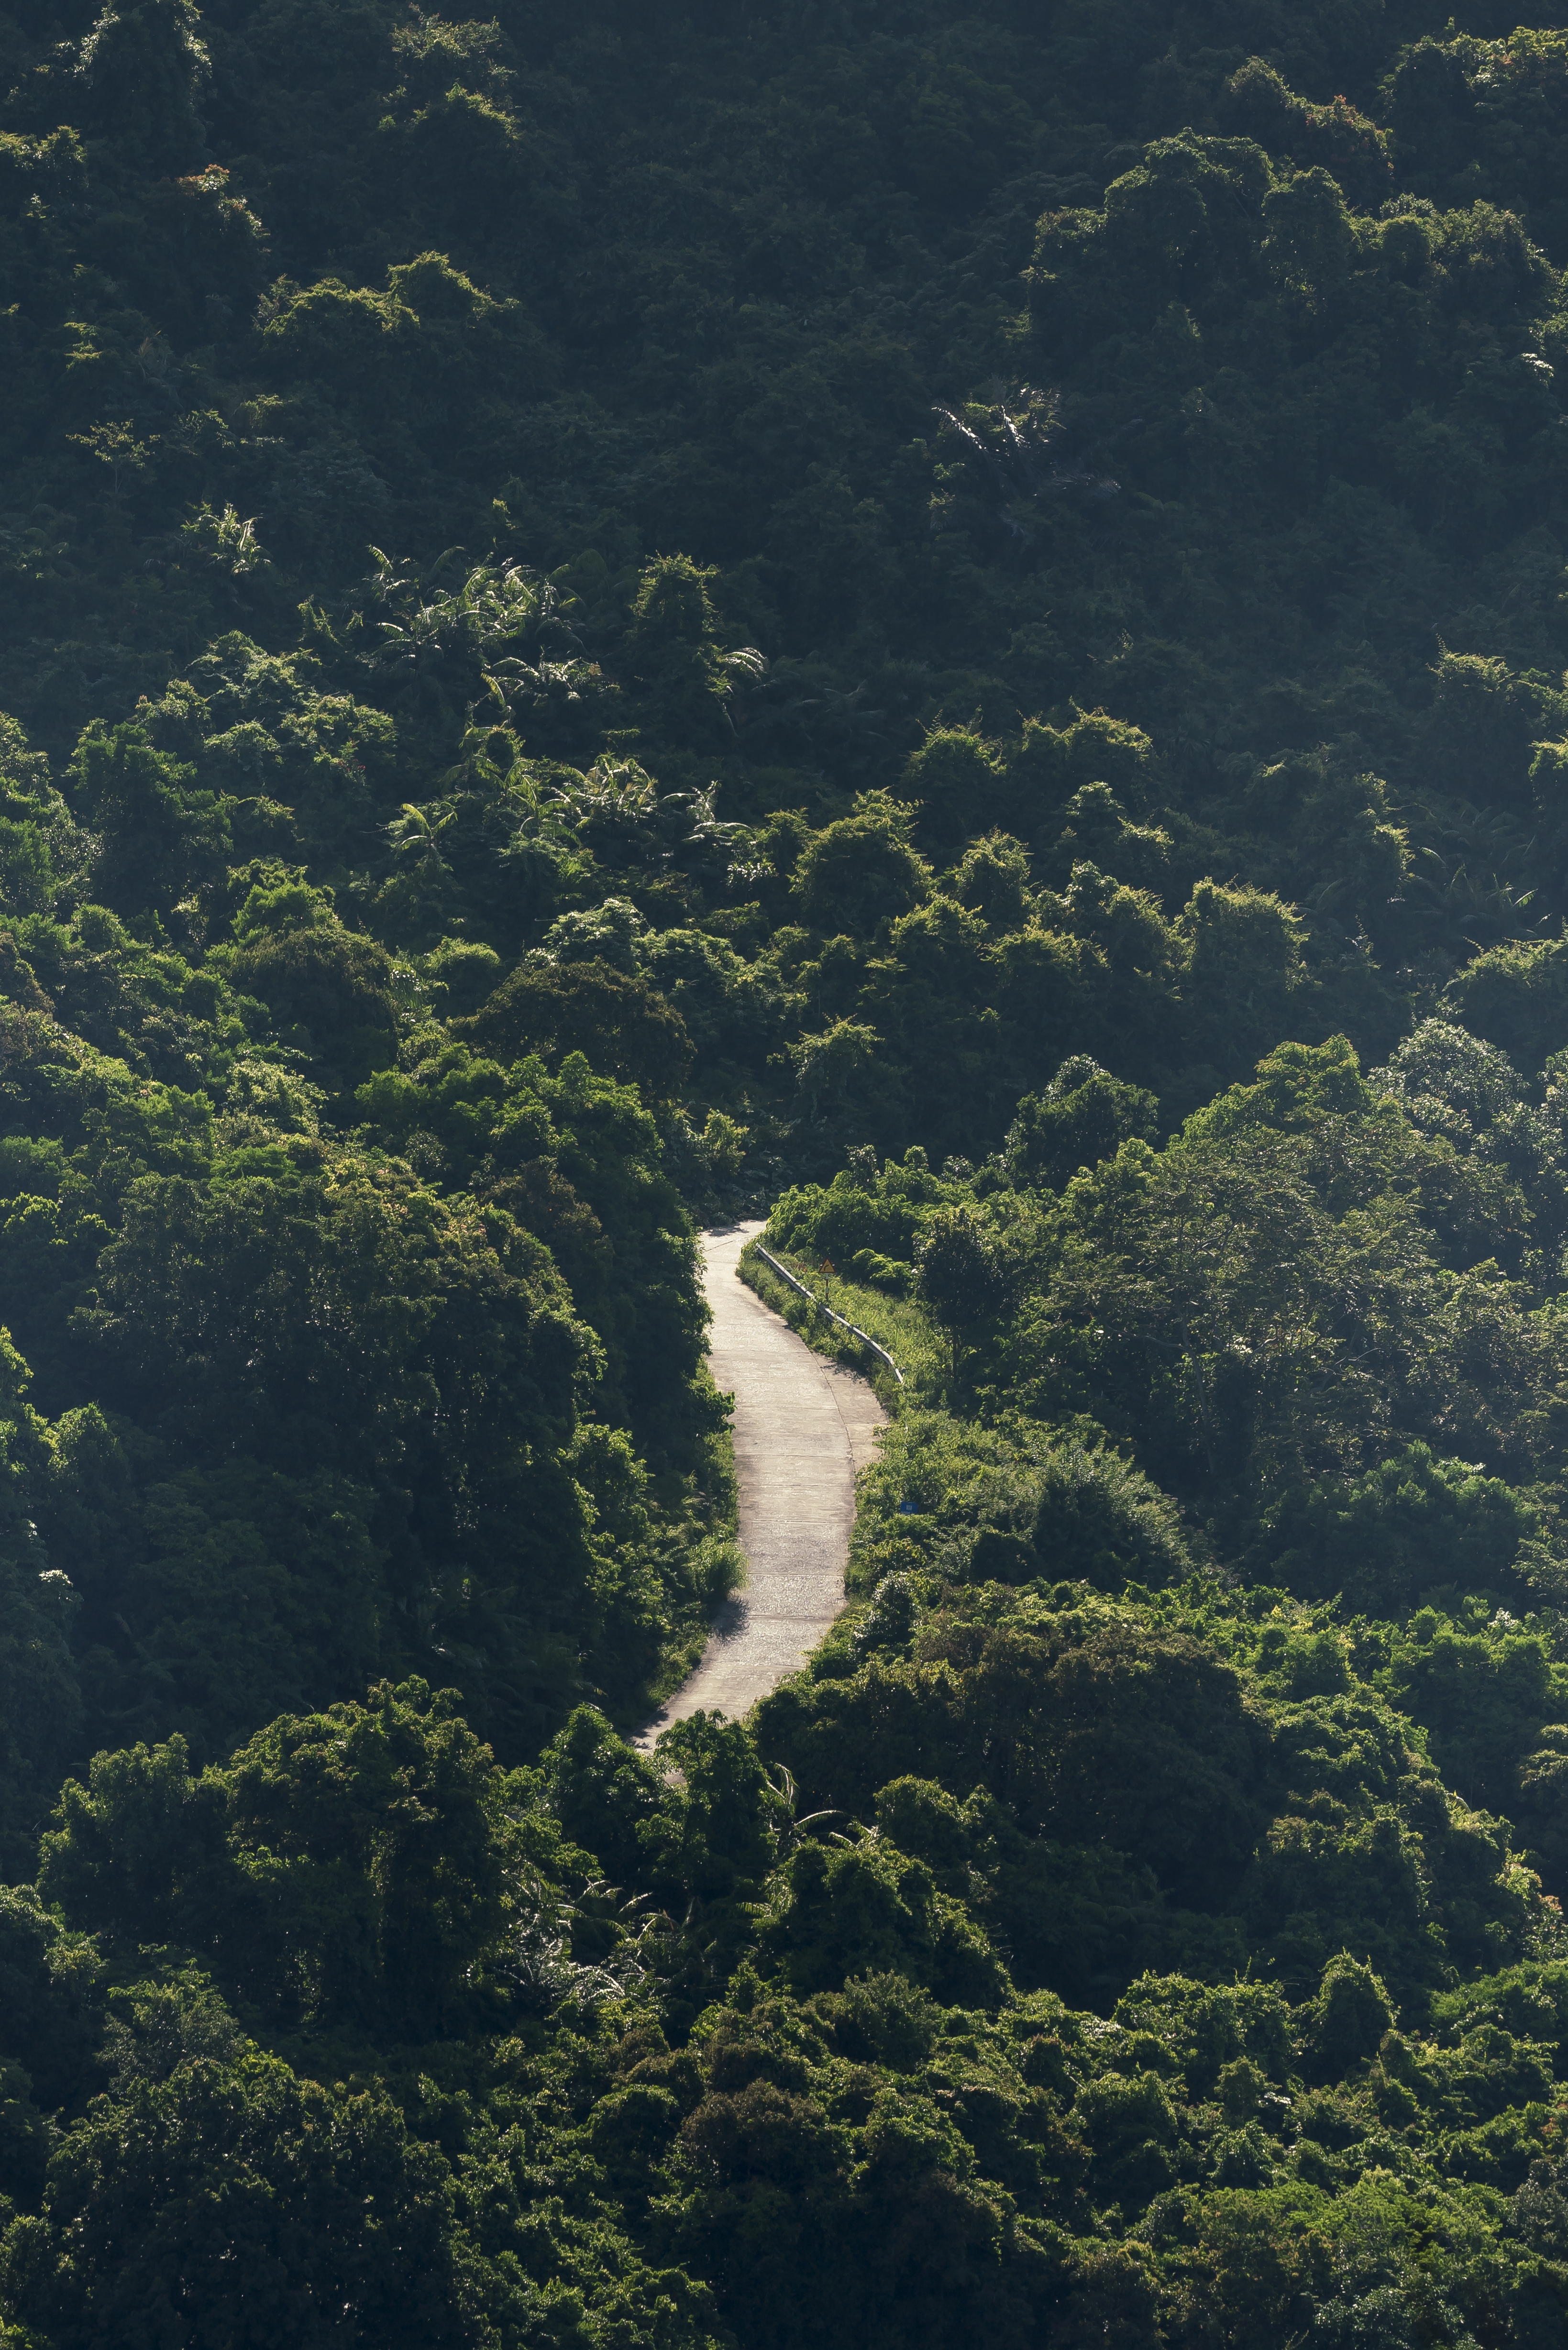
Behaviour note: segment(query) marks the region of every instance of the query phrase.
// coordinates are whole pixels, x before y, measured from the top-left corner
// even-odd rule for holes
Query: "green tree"
[[[900,786],[919,809],[921,834],[933,846],[950,851],[990,830],[1010,812],[1003,762],[998,747],[988,743],[977,733],[958,728],[939,727],[931,731],[921,747],[910,756]]]
[[[964,1344],[1007,1307],[1012,1292],[1010,1272],[993,1233],[965,1206],[936,1210],[926,1222],[916,1251],[917,1291],[949,1337],[953,1378],[958,1378]]]
[[[261,1924],[260,1949],[253,1955],[233,1950],[229,1962],[268,1993],[316,2019],[361,2020],[403,2039],[430,2038],[462,2016],[476,1964],[502,1926],[504,1866],[493,1759],[456,1714],[456,1691],[434,1693],[418,1679],[372,1690],[365,1705],[338,1704],[324,1715],[280,1718],[242,1749],[215,1778],[224,1806],[227,1846]]]
[[[109,2331],[121,2339],[147,2338],[171,2313],[198,2338],[216,2334],[257,2349],[285,2328],[302,2343],[424,2342],[453,2345],[472,2339],[450,2171],[437,2150],[410,2140],[401,2116],[382,2091],[351,2093],[297,2079],[279,2058],[248,2054],[231,2066],[201,2060],[182,2064],[163,2084],[134,2083],[123,2103],[100,2102],[54,2156],[43,2217],[16,2222],[0,2250],[0,2291],[23,2321],[60,2345],[85,2345]]]
[[[398,1020],[390,993],[390,959],[375,941],[345,929],[318,893],[298,884],[274,889],[254,887],[234,919],[234,944],[217,958],[234,988],[265,1003],[282,1038],[307,1055],[329,1083],[348,1088],[395,1057]]]
[[[921,900],[930,889],[929,870],[909,840],[914,811],[883,793],[861,796],[854,814],[830,824],[806,845],[796,862],[791,892],[811,926],[827,935],[840,932],[868,933],[884,919],[893,919]]]
[[[196,114],[196,96],[211,73],[209,56],[199,32],[200,14],[192,0],[140,0],[128,9],[106,8],[82,43],[78,69],[89,91],[99,122],[149,173],[172,173],[190,169],[201,158],[203,128]]]
[[[1147,1090],[1116,1080],[1085,1055],[1065,1061],[1041,1096],[1023,1097],[1007,1139],[1009,1170],[1015,1182],[1042,1179],[1058,1189],[1081,1168],[1114,1157],[1123,1142],[1134,1138],[1151,1142],[1157,1131],[1158,1101]]]
[[[141,727],[128,723],[110,730],[97,725],[87,732],[77,750],[76,773],[91,823],[101,842],[94,879],[107,904],[126,914],[170,910],[190,890],[218,880],[233,847],[229,812],[220,796],[194,788],[194,772],[153,749]]]
[[[514,1055],[538,1048],[566,1059],[580,1054],[606,1075],[643,1087],[653,1098],[667,1098],[680,1090],[692,1062],[691,1040],[683,1020],[660,993],[641,979],[619,972],[599,960],[515,971],[463,1028],[489,1049]]]

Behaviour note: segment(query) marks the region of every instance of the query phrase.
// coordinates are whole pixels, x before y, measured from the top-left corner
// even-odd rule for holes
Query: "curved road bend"
[[[670,1724],[704,1708],[738,1719],[785,1676],[800,1667],[844,1605],[844,1575],[854,1513],[855,1472],[875,1458],[875,1440],[887,1417],[867,1383],[814,1352],[735,1275],[741,1249],[765,1226],[756,1221],[704,1233],[705,1289],[713,1314],[709,1358],[718,1388],[734,1393],[733,1440],[739,1490],[740,1539],[748,1567],[746,1586],[720,1609],[701,1663],[634,1742],[648,1750]]]

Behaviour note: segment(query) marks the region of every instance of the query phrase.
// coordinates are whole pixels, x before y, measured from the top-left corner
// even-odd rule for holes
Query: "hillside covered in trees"
[[[1416,0],[507,1],[484,22],[369,0],[13,0],[0,34],[0,2340],[32,2350],[1560,2350],[1568,2340],[1568,22]],[[706,1370],[696,1231],[745,1209],[906,1354],[910,1383],[861,1499],[845,1618],[746,1725],[698,1718],[646,1757],[625,1738],[684,1674],[740,1569],[724,1407]]]

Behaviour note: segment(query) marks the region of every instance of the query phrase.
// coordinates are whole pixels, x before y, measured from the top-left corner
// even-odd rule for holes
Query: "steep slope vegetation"
[[[1563,1784],[1568,1778],[1568,943],[1567,32],[1491,9],[898,0],[434,16],[383,0],[26,5],[0,24],[0,2324],[26,2345],[703,2345],[1554,2344],[1568,2323]],[[861,1506],[851,1613],[748,1727],[695,1721],[651,1763],[616,1735],[687,1663],[735,1568],[722,1405],[705,1374],[694,1219],[740,1206],[911,1347],[912,1388]]]

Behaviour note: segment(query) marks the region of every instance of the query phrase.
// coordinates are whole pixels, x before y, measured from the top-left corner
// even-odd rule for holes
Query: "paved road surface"
[[[705,1285],[713,1314],[710,1354],[716,1384],[734,1396],[733,1434],[740,1501],[740,1534],[749,1570],[743,1590],[721,1609],[701,1663],[636,1741],[646,1749],[669,1724],[704,1708],[737,1719],[803,1661],[844,1606],[844,1574],[853,1518],[855,1472],[875,1457],[875,1439],[887,1416],[865,1380],[816,1355],[735,1275],[743,1243],[764,1228],[760,1222],[704,1233]]]

